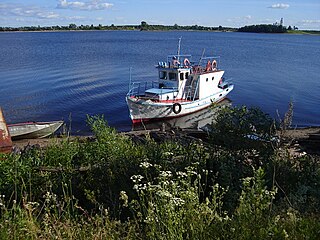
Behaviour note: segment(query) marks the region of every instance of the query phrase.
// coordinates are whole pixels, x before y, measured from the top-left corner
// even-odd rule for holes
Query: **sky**
[[[302,30],[320,30],[320,0],[288,0],[284,1],[256,0],[171,0],[0,0],[0,26],[5,27],[36,26],[67,26],[72,23],[78,25],[112,25],[139,25],[143,20],[149,24],[172,25],[176,24],[184,26],[197,25],[212,27],[220,26],[229,27],[239,27],[247,25],[260,24],[271,24],[279,21],[283,17],[285,26],[295,26]]]

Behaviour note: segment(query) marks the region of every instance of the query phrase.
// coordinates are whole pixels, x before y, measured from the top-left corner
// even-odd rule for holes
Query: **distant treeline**
[[[0,32],[3,31],[60,31],[95,30],[117,30],[146,31],[208,31],[237,32],[235,31],[242,32],[269,33],[295,33],[316,34],[320,34],[320,31],[298,31],[298,28],[294,26],[292,27],[290,26],[286,27],[281,25],[277,25],[265,24],[245,26],[240,28],[235,28],[219,26],[217,27],[207,27],[198,25],[186,26],[181,26],[177,24],[172,25],[168,26],[164,25],[150,25],[146,22],[142,21],[140,25],[123,25],[117,26],[113,24],[104,26],[100,24],[96,26],[92,25],[77,25],[72,23],[67,26],[58,26],[60,25],[52,26],[35,26],[13,27],[0,27]]]
[[[255,25],[245,26],[238,29],[239,32],[247,32],[264,33],[285,33],[287,32],[287,28],[285,26],[279,25],[263,24],[259,24],[261,25]]]
[[[127,25],[117,26],[113,24],[104,26],[100,24],[96,26],[92,25],[82,25],[78,26],[75,24],[70,24],[67,26],[58,26],[60,25],[43,27],[41,26],[36,26],[14,27],[0,27],[0,31],[53,31],[86,30],[126,30],[149,31],[167,31],[178,30],[189,31],[187,30],[194,31],[237,31],[237,28],[223,27],[222,26],[216,27],[208,27],[196,25],[188,26],[181,26],[176,24],[171,26],[161,25],[149,25],[144,21],[139,25]]]

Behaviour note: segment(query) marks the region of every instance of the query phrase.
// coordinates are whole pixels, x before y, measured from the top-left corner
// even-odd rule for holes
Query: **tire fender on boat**
[[[217,66],[217,62],[218,61],[214,60],[212,62],[212,71],[215,71]]]
[[[178,103],[174,103],[172,109],[173,107],[173,111],[175,114],[179,114],[180,113],[182,108],[180,104]]]

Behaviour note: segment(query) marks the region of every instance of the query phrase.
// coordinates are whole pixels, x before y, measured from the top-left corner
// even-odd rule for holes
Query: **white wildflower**
[[[167,156],[172,156],[175,155],[171,152],[164,152],[163,155],[169,157]]]
[[[104,212],[105,216],[108,216],[108,209],[104,209]]]
[[[289,236],[285,229],[283,229],[283,234],[286,240],[287,238],[288,240]]]
[[[162,197],[166,197],[171,198],[172,196],[173,195],[169,192],[164,190],[160,191],[158,191],[157,194],[158,195]]]
[[[203,169],[203,173],[205,173],[205,175],[208,175],[209,171],[205,169]]]
[[[187,173],[179,171],[175,174],[177,174],[177,176],[183,177],[187,177],[188,176]]]
[[[128,207],[128,197],[125,191],[121,191],[120,193],[119,200],[123,202],[122,206],[127,207]]]
[[[139,166],[142,168],[146,169],[153,166],[152,165],[152,164],[148,162],[142,162],[142,164],[141,162]]]
[[[185,202],[183,199],[176,197],[175,196],[172,200],[174,204],[174,205],[178,206],[182,206]]]
[[[141,181],[144,177],[140,175],[133,175],[130,179],[135,183],[141,182]]]
[[[167,178],[172,176],[172,172],[170,171],[161,171],[159,175],[160,177]]]
[[[159,170],[163,167],[162,166],[157,164],[156,164],[152,165],[155,166],[153,167]]]

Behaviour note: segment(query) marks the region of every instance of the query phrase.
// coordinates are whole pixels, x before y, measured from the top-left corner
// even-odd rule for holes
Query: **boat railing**
[[[192,91],[190,90],[192,90],[191,86],[186,86],[184,89],[184,94],[183,98],[186,100],[191,100],[192,98]]]
[[[231,84],[232,86],[232,78],[225,79],[223,76],[219,82],[218,87],[222,89],[224,89],[230,86]]]
[[[160,62],[158,63],[158,67],[163,68],[172,68],[187,67],[191,67],[192,63],[191,61],[192,56],[190,55],[182,55],[176,54],[174,55],[168,55],[167,57],[167,61],[165,62]]]
[[[145,95],[145,91],[148,89],[152,88],[159,87],[159,85],[158,81],[147,81],[145,82],[131,82],[130,87],[129,85],[129,90],[127,94],[129,96],[140,96]]]

